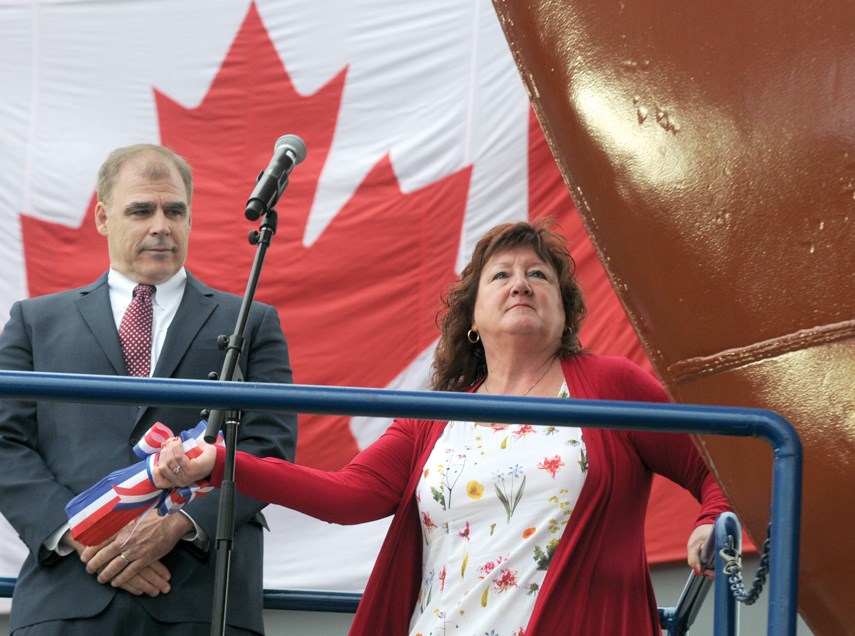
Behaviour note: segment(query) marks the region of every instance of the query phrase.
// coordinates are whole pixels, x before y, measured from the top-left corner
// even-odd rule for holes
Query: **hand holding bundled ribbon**
[[[163,489],[156,487],[151,473],[159,462],[159,452],[164,443],[175,436],[167,426],[159,422],[154,424],[133,449],[143,461],[113,472],[82,493],[73,498],[66,506],[66,513],[73,538],[87,546],[97,545],[110,538],[124,526],[155,508],[160,516],[175,513],[194,498],[203,496],[213,489],[207,480],[199,480],[188,486]],[[181,432],[179,436],[185,453],[191,459],[200,453],[197,441],[203,438],[208,424],[203,420],[192,429]],[[220,433],[215,444],[224,447],[224,440]]]

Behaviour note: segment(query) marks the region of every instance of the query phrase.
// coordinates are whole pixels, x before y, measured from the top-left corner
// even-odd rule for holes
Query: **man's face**
[[[138,283],[155,285],[167,281],[183,266],[186,259],[191,217],[186,188],[178,170],[168,159],[156,153],[143,153],[124,161],[116,180],[109,205],[99,200],[95,208],[96,225],[99,232],[107,237],[111,267]]]

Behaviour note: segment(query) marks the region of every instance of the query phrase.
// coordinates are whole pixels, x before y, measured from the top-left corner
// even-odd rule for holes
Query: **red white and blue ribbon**
[[[158,464],[160,450],[165,441],[173,437],[173,432],[165,425],[159,422],[154,424],[134,447],[135,454],[143,460],[125,468],[115,471],[72,499],[66,506],[66,512],[73,538],[87,546],[97,545],[109,539],[126,525],[154,509],[162,516],[176,512],[195,498],[203,496],[214,489],[207,480],[200,480],[186,487],[160,489],[153,483],[152,472]],[[192,429],[181,432],[178,436],[182,441],[185,454],[191,459],[201,454],[197,443],[205,434],[207,422],[203,420]],[[217,445],[225,445],[221,433],[216,440]]]

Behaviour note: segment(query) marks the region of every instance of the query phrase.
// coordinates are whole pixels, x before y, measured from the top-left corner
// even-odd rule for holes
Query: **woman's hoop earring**
[[[470,329],[467,333],[467,340],[472,344],[477,344],[480,340],[480,334],[476,331]]]

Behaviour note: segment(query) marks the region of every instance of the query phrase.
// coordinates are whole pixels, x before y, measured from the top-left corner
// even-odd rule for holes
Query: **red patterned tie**
[[[156,291],[154,286],[140,284],[134,290],[133,299],[127,308],[121,322],[119,333],[127,369],[130,376],[148,377],[150,373],[152,328],[153,316],[152,294]]]

